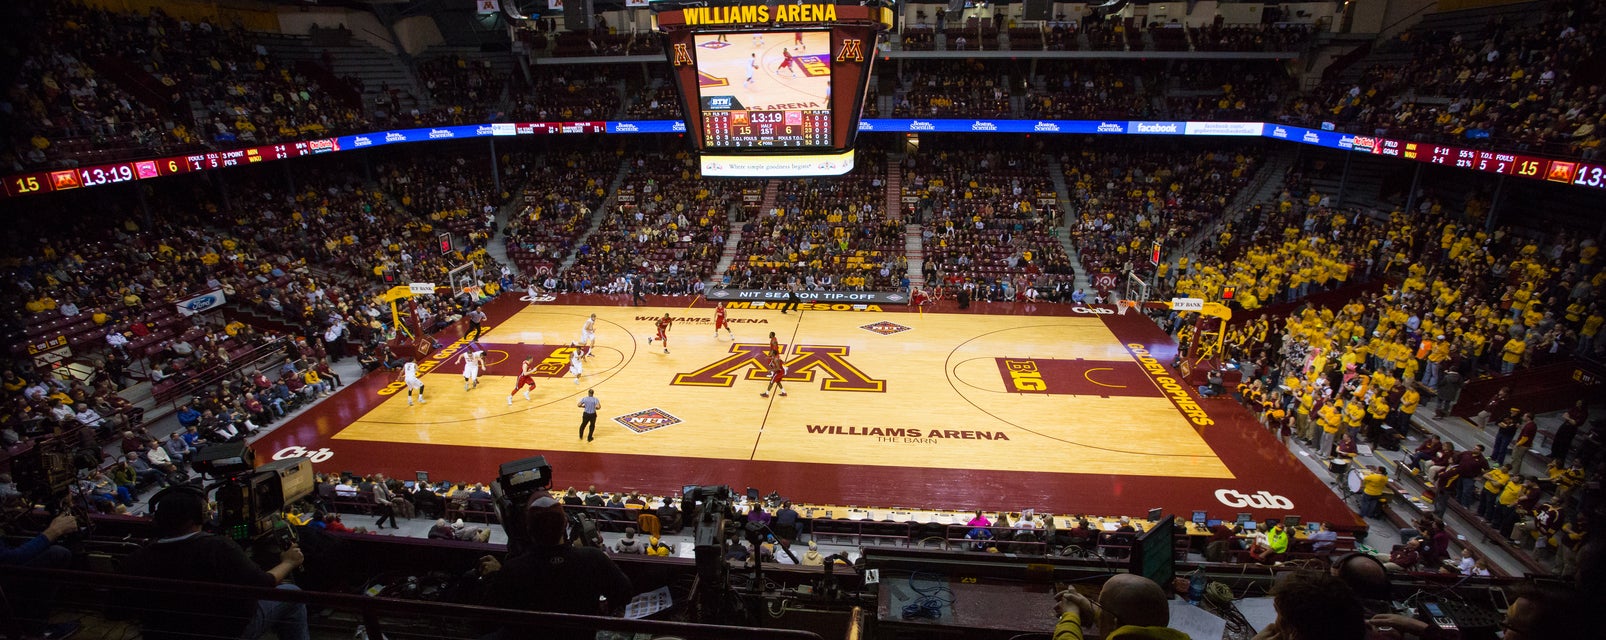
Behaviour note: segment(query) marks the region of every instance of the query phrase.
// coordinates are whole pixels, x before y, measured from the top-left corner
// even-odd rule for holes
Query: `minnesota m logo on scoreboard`
[[[872,378],[848,361],[850,347],[829,345],[791,345],[791,358],[785,361],[786,373],[783,382],[813,382],[817,373],[822,374],[821,390],[833,391],[886,392],[886,381]],[[678,373],[670,384],[680,386],[733,387],[739,375],[749,380],[764,381],[770,377],[768,344],[737,344],[731,346],[730,355],[690,373]]]
[[[842,47],[837,56],[835,61],[842,62],[850,60],[857,62],[864,62],[864,57],[862,43],[862,39],[852,38],[844,38],[842,41]]]

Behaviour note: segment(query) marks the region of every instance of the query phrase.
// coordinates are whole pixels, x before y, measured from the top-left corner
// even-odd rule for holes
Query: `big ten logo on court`
[[[791,357],[784,362],[786,373],[782,382],[812,382],[818,372],[823,378],[820,388],[827,391],[885,392],[887,381],[872,378],[847,360],[851,347],[830,345],[791,345]],[[680,386],[732,387],[739,375],[753,381],[767,381],[771,378],[769,345],[758,343],[737,343],[730,346],[730,355],[692,372],[676,374],[670,384]],[[781,345],[782,354],[787,351],[787,345]]]
[[[1232,489],[1221,489],[1214,492],[1215,498],[1224,505],[1237,508],[1245,508],[1290,510],[1294,508],[1292,501],[1285,497],[1262,490],[1252,494],[1244,494]]]
[[[637,433],[643,433],[671,426],[683,422],[679,418],[661,409],[655,407],[613,418],[616,422]]]
[[[444,363],[472,341],[467,338],[463,338],[437,351],[417,364],[417,374],[421,377]],[[392,395],[407,387],[404,380],[395,380],[377,392],[382,397]]]
[[[540,361],[534,369],[537,375],[553,377],[561,377],[569,364],[574,348],[570,347],[562,347],[555,350]]]
[[[321,463],[330,459],[335,454],[327,448],[321,448],[314,450],[310,450],[304,447],[296,445],[292,445],[284,448],[274,453],[272,457],[273,460],[282,460],[299,457],[308,457],[312,463]]]
[[[1036,362],[1005,359],[1003,363],[1005,368],[1008,372],[1013,388],[1018,391],[1029,392],[1043,392],[1047,390],[1047,385]]]

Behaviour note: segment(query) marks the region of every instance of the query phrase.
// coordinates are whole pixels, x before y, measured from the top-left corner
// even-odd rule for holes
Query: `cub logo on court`
[[[677,424],[683,421],[663,410],[655,407],[613,418],[616,422],[637,433],[645,433]]]
[[[910,330],[910,327],[888,321],[883,321],[865,325],[863,325],[859,328],[883,335],[891,335],[905,331]]]

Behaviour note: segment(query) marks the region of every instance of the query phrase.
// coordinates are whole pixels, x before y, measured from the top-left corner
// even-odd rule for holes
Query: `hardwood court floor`
[[[444,331],[445,348],[423,360],[428,403],[410,407],[387,371],[372,372],[253,443],[262,460],[310,455],[318,471],[381,472],[402,478],[426,471],[433,480],[490,481],[501,463],[541,454],[548,459],[557,485],[668,493],[694,483],[776,490],[798,502],[889,507],[900,505],[1138,515],[1158,506],[1182,515],[1206,509],[1212,517],[1297,515],[1354,530],[1365,523],[1249,412],[1233,400],[1201,398],[1168,368],[1177,344],[1145,317],[1101,307],[982,302],[962,311],[945,302],[924,313],[905,308],[812,310],[784,315],[773,309],[731,309],[736,340],[712,335],[713,304],[681,298],[649,297],[647,307],[629,307],[628,296],[564,295],[535,307],[510,295],[490,302],[483,345],[490,367],[477,389],[465,393],[457,355],[468,343]],[[767,376],[753,360],[767,345],[770,330],[785,347],[788,398],[760,398]],[[599,315],[597,347],[580,386],[568,375],[569,348],[590,313]],[[591,387],[603,402],[594,443],[579,442],[577,400]],[[534,356],[542,373],[532,399],[506,404],[519,361]],[[653,318],[667,312],[676,320],[667,354],[647,343]]]
[[[695,308],[543,305],[524,307],[480,337],[488,365],[477,388],[464,391],[459,354],[473,345],[448,348],[439,365],[424,376],[428,403],[409,407],[403,393],[391,394],[334,436],[338,440],[809,463],[1202,478],[1233,478],[1231,471],[1098,316],[1001,316],[964,314],[730,310],[736,338],[712,333],[713,309]],[[761,397],[769,376],[758,353],[767,349],[772,330],[788,359],[787,397]],[[578,386],[568,368],[570,345],[591,313],[598,315],[596,346]],[[506,403],[524,356],[551,363],[530,399]],[[591,388],[603,402],[594,443],[577,439],[578,400]],[[654,334],[651,320],[666,313],[675,318],[667,354],[645,341]]]

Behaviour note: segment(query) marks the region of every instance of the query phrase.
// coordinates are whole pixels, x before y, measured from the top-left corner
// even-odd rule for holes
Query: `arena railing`
[[[290,589],[277,589],[96,572],[44,569],[16,566],[7,568],[8,583],[19,581],[53,585],[76,605],[106,611],[109,625],[150,612],[129,607],[128,593],[162,594],[183,598],[204,597],[211,601],[277,601],[307,605],[315,637],[328,637],[323,631],[351,636],[361,628],[368,638],[447,637],[474,637],[470,629],[503,627],[523,630],[524,637],[536,637],[551,630],[606,631],[628,634],[645,633],[655,637],[678,637],[690,640],[823,640],[819,634],[803,631],[513,610],[485,606]],[[16,592],[6,596],[6,607],[0,607],[0,630],[17,629]],[[857,638],[857,625],[851,625],[846,638]],[[156,613],[188,615],[180,611]]]
[[[194,372],[183,380],[174,384],[160,389],[152,388],[153,398],[157,405],[170,404],[175,411],[180,401],[192,396],[198,391],[219,383],[233,375],[248,368],[257,367],[264,363],[284,354],[285,337],[277,337],[253,348],[248,352],[232,358],[228,363],[220,364],[199,372]]]

